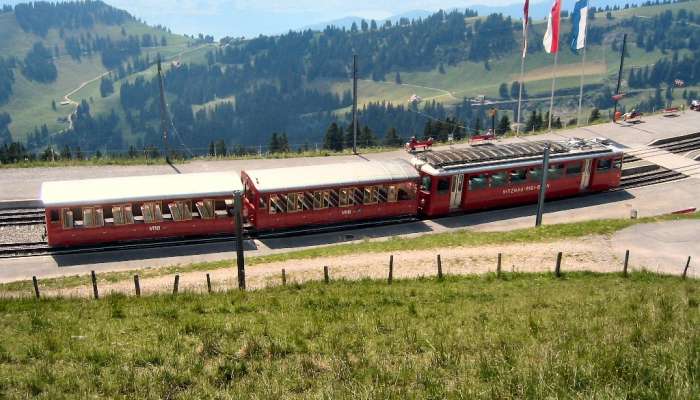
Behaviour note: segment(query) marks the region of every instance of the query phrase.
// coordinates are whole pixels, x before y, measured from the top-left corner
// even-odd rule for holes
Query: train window
[[[299,209],[304,211],[309,210],[312,208],[312,196],[309,192],[305,192],[303,193],[299,193],[298,196],[298,205]]]
[[[72,211],[68,208],[64,208],[62,209],[61,210],[61,220],[63,229],[72,229],[74,226],[73,211]]]
[[[112,207],[112,214],[113,222],[115,225],[119,225],[134,224],[134,218],[131,205],[119,205]]]
[[[612,167],[612,160],[610,159],[605,159],[603,160],[598,160],[597,169],[599,171],[603,171],[610,170]]]
[[[581,163],[570,164],[566,169],[566,174],[569,175],[576,175],[580,174],[582,170]]]
[[[621,169],[622,165],[622,159],[617,159],[613,161],[615,162],[614,163],[613,168],[616,169]]]
[[[269,206],[270,210],[270,214],[284,213],[288,210],[286,208],[287,204],[286,197],[283,195],[270,195],[270,204]]]
[[[398,186],[398,194],[397,196],[399,201],[410,200],[414,200],[416,197],[416,186],[410,183],[406,183]]]
[[[491,175],[491,186],[494,187],[499,187],[505,185],[507,182],[507,174],[504,172],[500,172]]]
[[[101,207],[82,207],[83,219],[83,226],[87,228],[100,227],[104,226],[104,218],[103,211]]]
[[[542,168],[532,168],[527,171],[527,174],[528,180],[536,182],[540,182],[542,178]]]
[[[364,190],[363,200],[363,204],[374,204],[377,202],[376,197],[376,188],[372,186],[368,187],[365,187]]]
[[[350,198],[352,189],[346,189],[340,189],[339,192],[339,207],[347,207],[351,205],[350,202]]]
[[[421,190],[430,191],[431,189],[431,177],[427,175],[425,176],[423,176],[421,182]]]
[[[177,201],[167,204],[171,214],[173,221],[186,221],[192,219],[191,205],[191,201]]]
[[[329,208],[331,205],[331,199],[330,192],[328,191],[323,191],[323,201],[322,206],[325,210],[325,208]]]
[[[141,207],[141,212],[145,223],[157,223],[163,221],[163,217],[160,202],[145,202]]]
[[[50,212],[50,220],[52,223],[56,223],[60,221],[60,215],[59,210],[55,209],[51,209]]]
[[[322,209],[323,197],[323,193],[319,191],[315,191],[317,192],[314,192],[314,200],[313,207],[315,210]]]
[[[265,196],[262,195],[262,193],[259,197],[258,202],[258,209],[263,210],[267,209],[266,205]]]
[[[437,187],[437,191],[439,194],[443,194],[449,192],[450,188],[450,182],[449,178],[443,178],[438,180]]]
[[[211,219],[215,218],[215,200],[206,199],[201,201],[200,201],[195,204],[201,219]]]
[[[483,189],[489,186],[489,181],[487,176],[485,175],[475,175],[469,178],[469,185],[467,186],[467,190],[474,190]]]
[[[524,170],[515,170],[510,172],[510,179],[511,183],[518,183],[523,182],[526,180],[527,170],[522,169]]]
[[[376,189],[376,198],[378,203],[383,203],[387,202],[387,198],[388,194],[387,188],[384,186],[377,186]]]
[[[387,202],[397,202],[397,187],[393,185],[388,187]]]
[[[292,213],[294,213],[300,211],[301,209],[299,206],[298,200],[299,194],[297,193],[289,193],[287,196],[287,212]]]
[[[550,165],[548,169],[548,179],[557,179],[562,177],[564,172],[564,165],[562,164],[553,164],[555,165]]]

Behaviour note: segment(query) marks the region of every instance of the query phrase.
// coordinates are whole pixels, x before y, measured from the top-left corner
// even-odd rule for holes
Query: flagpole
[[[558,51],[556,51],[554,58],[554,64],[552,72],[552,82],[551,93],[549,113],[548,130],[550,131],[552,130],[553,106],[554,95],[555,89],[556,75],[556,71],[558,63]]]
[[[580,89],[578,110],[577,119],[577,127],[579,127],[581,122],[582,102],[583,91],[585,71],[586,53],[587,32],[588,26],[588,10],[586,13],[586,17],[584,33],[583,51],[582,60],[582,67],[580,81]]]
[[[522,96],[524,81],[524,67],[525,59],[527,48],[527,37],[529,22],[529,1],[526,0],[523,18],[523,50],[521,56],[521,63],[519,85],[519,91],[517,112],[516,125],[516,137],[520,136],[519,135],[521,120],[521,110]]]
[[[516,137],[519,136],[520,127],[521,119],[521,109],[522,95],[523,87],[524,71],[524,67],[525,57],[521,57],[521,66],[519,86],[519,94],[518,101],[516,131]]]

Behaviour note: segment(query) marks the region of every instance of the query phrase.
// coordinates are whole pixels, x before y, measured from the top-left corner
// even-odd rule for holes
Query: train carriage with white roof
[[[389,161],[372,161],[241,171],[245,194],[244,204],[248,221],[256,230],[264,231],[309,226],[348,223],[354,221],[387,219],[405,216],[417,216],[417,190],[419,175],[415,168],[406,160],[393,160]]]
[[[597,140],[572,139],[564,142],[536,141],[498,145],[484,145],[461,149],[429,152],[415,157],[411,162],[421,173],[421,183],[419,193],[419,206],[421,215],[432,217],[458,212],[465,212],[533,203],[537,201],[542,174],[543,155],[546,144],[550,146],[550,158],[547,183],[547,199],[567,197],[585,193],[604,191],[619,186],[623,154],[620,149]]]
[[[232,210],[234,194],[242,192],[240,177],[234,173],[196,173],[190,174],[157,175],[46,182],[42,184],[41,198],[44,204],[49,246],[57,247],[91,245],[110,242],[133,241],[171,237],[202,236],[235,232],[234,217]]]

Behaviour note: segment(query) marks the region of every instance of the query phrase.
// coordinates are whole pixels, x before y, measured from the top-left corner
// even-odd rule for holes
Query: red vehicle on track
[[[41,197],[45,207],[46,225],[49,246],[77,246],[113,242],[134,241],[171,237],[201,236],[234,232],[234,219],[230,210],[233,206],[234,192],[241,192],[243,187],[236,173],[198,173],[190,174],[127,177],[51,182],[43,182]]]
[[[46,209],[46,222],[49,246],[76,246],[110,242],[135,241],[169,237],[200,236],[234,232],[233,202],[236,194],[242,194],[242,208],[247,230],[252,233],[259,231],[301,231],[311,226],[333,226],[369,221],[397,220],[405,217],[428,218],[463,212],[533,203],[537,199],[542,171],[542,155],[546,145],[550,145],[550,164],[548,169],[547,198],[551,199],[607,190],[619,186],[623,153],[615,147],[597,140],[572,139],[566,142],[528,142],[497,145],[488,143],[461,149],[427,152],[417,155],[412,160],[368,161],[243,171],[240,177],[233,173],[212,173],[116,178],[77,181],[47,182],[42,185],[42,196]]]
[[[417,191],[419,175],[409,162],[404,160],[375,161],[283,168],[241,171],[245,191],[245,205],[249,223],[257,230],[266,231],[317,225],[335,224],[376,219],[383,219],[417,215]]]
[[[622,166],[622,151],[595,141],[573,140],[569,142],[530,142],[474,147],[465,149],[434,152],[417,157],[413,162],[421,174],[421,186],[418,195],[420,202],[419,209],[422,215],[429,217],[444,215],[455,212],[475,211],[490,208],[504,207],[537,202],[542,173],[542,155],[546,144],[551,145],[547,184],[547,198],[551,199],[607,190],[619,186]]]

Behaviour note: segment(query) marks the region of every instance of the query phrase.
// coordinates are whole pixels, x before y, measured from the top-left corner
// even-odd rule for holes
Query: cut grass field
[[[3,322],[0,326],[0,398],[196,398],[200,399],[375,398],[501,398],[692,399],[700,394],[700,282],[635,272],[627,280],[617,274],[569,273],[559,280],[548,274],[513,274],[409,280],[397,280],[390,286],[383,281],[313,283],[246,292],[235,291],[205,295],[152,296],[135,299],[114,295],[98,301],[74,299],[0,301]]]

